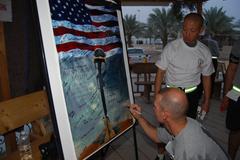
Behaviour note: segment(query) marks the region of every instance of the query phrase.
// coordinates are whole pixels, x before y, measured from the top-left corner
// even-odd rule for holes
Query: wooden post
[[[0,22],[0,101],[7,100],[11,98],[10,91],[9,81],[8,70],[7,59],[5,45],[4,28],[3,24],[4,23]],[[10,133],[5,135],[5,142],[7,150],[7,154],[8,153],[17,149],[16,142],[16,140],[15,133],[13,132]]]
[[[0,22],[0,90],[0,100],[6,100],[10,98],[10,90],[9,83],[7,61],[5,46],[4,29],[3,24],[4,23]]]

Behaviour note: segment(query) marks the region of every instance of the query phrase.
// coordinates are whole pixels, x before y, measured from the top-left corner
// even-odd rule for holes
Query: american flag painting
[[[119,34],[119,30],[116,11],[106,6],[95,6],[87,4],[88,1],[80,0],[50,0],[52,20],[54,32],[57,48],[58,53],[72,53],[81,51],[81,55],[91,55],[93,51],[97,48],[102,48],[106,52],[108,56],[121,52],[121,42]],[[88,2],[91,4],[91,0]]]
[[[133,122],[128,110],[124,107],[129,103],[129,95],[126,71],[124,63],[122,44],[120,36],[117,13],[112,5],[98,5],[101,4],[111,4],[106,1],[96,1],[97,5],[91,0],[49,0],[51,15],[53,32],[58,55],[61,78],[72,135],[77,158],[84,159],[99,149],[126,130]],[[105,55],[103,60],[96,62],[96,57],[95,52],[100,50]]]

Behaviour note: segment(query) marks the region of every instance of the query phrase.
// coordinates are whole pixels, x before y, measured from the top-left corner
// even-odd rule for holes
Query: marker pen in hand
[[[142,113],[136,110],[134,110],[134,112],[140,115],[142,115]],[[129,110],[130,108],[130,106],[126,106],[128,107]]]

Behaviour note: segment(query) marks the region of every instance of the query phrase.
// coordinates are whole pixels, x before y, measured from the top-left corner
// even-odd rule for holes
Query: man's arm
[[[206,113],[207,112],[209,111],[209,107],[211,92],[211,85],[212,87],[211,82],[211,75],[209,76],[202,76],[203,83],[204,97],[202,105],[202,111],[203,109]]]
[[[225,76],[226,78],[225,77],[224,88],[224,95],[226,95],[228,91],[232,89],[232,86],[233,80],[235,76],[235,74],[237,70],[238,64],[232,63],[230,62],[227,69]]]
[[[157,135],[157,128],[155,127],[151,124],[143,117],[141,116],[138,120],[139,124],[140,124],[144,131],[150,138],[151,139],[156,143],[160,143],[160,142]]]
[[[154,90],[155,94],[153,95],[155,96],[160,92],[161,88],[161,87],[165,73],[165,70],[160,69],[159,67],[158,70],[156,74],[155,80],[155,84],[154,88],[155,86]]]
[[[220,110],[222,111],[226,110],[227,106],[228,108],[229,103],[229,99],[226,95],[228,91],[232,89],[232,86],[233,80],[235,76],[237,70],[238,64],[234,63],[232,63],[230,62],[227,69],[225,76],[224,89],[224,96],[222,102],[221,100]]]
[[[157,128],[155,127],[151,124],[142,116],[141,111],[141,107],[135,104],[132,104],[130,107],[130,111],[132,114],[138,121],[141,127],[142,127],[144,131],[154,142],[158,143],[160,142],[157,135]]]

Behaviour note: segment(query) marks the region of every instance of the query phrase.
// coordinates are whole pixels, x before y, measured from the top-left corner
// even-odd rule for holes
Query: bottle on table
[[[28,135],[24,130],[20,132],[19,140],[18,144],[18,148],[20,155],[21,160],[33,160],[32,151],[29,137],[29,133]]]
[[[146,54],[143,59],[143,63],[147,63],[148,61]]]

